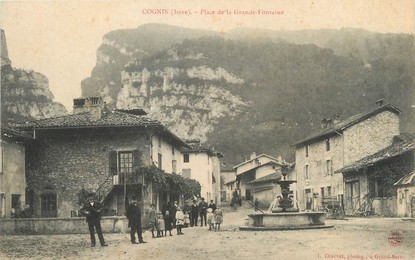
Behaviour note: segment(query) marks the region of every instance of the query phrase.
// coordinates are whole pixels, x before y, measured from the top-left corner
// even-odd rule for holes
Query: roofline
[[[130,125],[132,124],[126,125],[101,125],[93,126],[95,125],[89,126],[74,126],[52,127],[35,127],[37,126],[26,127],[37,131],[42,130],[61,130],[80,129],[84,129],[103,128],[128,128],[126,127],[140,128],[147,129],[148,127],[153,128],[154,128],[155,131],[159,130],[170,135],[183,146],[190,147],[184,141],[172,132],[169,130],[163,125],[159,123],[154,123],[156,124],[142,125]]]
[[[276,162],[270,161],[268,162],[267,162],[263,164],[258,165],[245,171],[238,174],[236,175],[239,176],[240,176],[253,170],[255,170],[263,166],[273,165],[273,164],[277,165],[281,165],[282,167],[282,165]]]
[[[262,157],[260,156],[265,156],[269,158],[274,159],[276,161],[278,161],[278,159],[271,156],[263,153],[264,154],[261,154],[252,159],[250,159],[233,167],[233,169],[235,169],[240,166],[256,159],[257,158]]]
[[[338,170],[334,171],[334,173],[340,173],[340,172],[344,174],[347,173],[347,174],[354,171],[357,171],[366,167],[368,167],[372,166],[377,163],[385,161],[395,157],[403,155],[405,153],[415,150],[415,148],[410,148],[412,149],[405,150],[398,153],[392,156],[384,158],[380,158],[380,159],[373,162],[372,163],[364,164],[358,167],[349,168],[350,169],[343,170],[341,169],[347,168],[349,167],[347,166],[342,168]],[[360,160],[367,158],[365,157]],[[368,157],[372,155],[367,156]]]
[[[317,140],[323,139],[328,136],[339,134],[339,132],[343,132],[346,129],[371,117],[372,116],[384,111],[384,110],[388,110],[398,115],[401,114],[401,110],[394,106],[388,103],[382,106],[367,112],[363,115],[355,120],[341,127],[332,127],[332,129],[324,129],[327,130],[331,130],[326,133],[319,135],[306,138],[298,142],[291,145],[291,146],[300,147],[307,144],[308,143],[313,143]],[[318,131],[317,133],[322,131]],[[348,119],[343,120],[344,121]]]

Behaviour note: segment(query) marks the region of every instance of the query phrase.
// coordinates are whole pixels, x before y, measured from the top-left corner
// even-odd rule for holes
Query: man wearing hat
[[[101,211],[103,207],[101,205],[95,198],[95,194],[94,193],[90,193],[87,199],[87,203],[81,208],[81,212],[86,216],[86,221],[88,224],[89,232],[90,230],[91,247],[95,247],[96,242],[95,239],[95,234],[94,229],[95,229],[99,239],[101,246],[107,246],[104,239],[101,228],[100,220],[101,216]]]
[[[146,243],[143,239],[142,235],[141,214],[141,210],[138,204],[136,196],[132,196],[132,200],[127,209],[126,214],[127,217],[129,221],[128,224],[130,228],[130,232],[131,242],[132,244],[145,243]],[[140,242],[136,242],[135,235],[136,231],[137,232],[138,240]]]
[[[205,226],[207,225],[206,218],[207,214],[207,210],[208,204],[206,203],[204,198],[202,196],[201,200],[202,200],[199,204],[199,208],[201,220],[201,226],[203,226],[203,222]]]
[[[197,226],[199,212],[199,208],[197,204],[197,200],[195,199],[194,198],[193,203],[191,206],[191,216],[190,214],[191,222],[191,226],[194,227],[192,226]]]

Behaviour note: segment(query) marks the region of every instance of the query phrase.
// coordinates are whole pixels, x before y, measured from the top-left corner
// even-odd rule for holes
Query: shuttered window
[[[141,158],[141,152],[138,150],[134,150],[132,151],[110,151],[109,154],[109,168],[110,172],[112,175],[116,175],[120,172],[133,172],[134,169],[141,166],[142,163]]]

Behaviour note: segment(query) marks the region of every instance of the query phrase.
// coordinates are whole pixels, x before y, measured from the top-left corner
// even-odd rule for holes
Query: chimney
[[[253,152],[250,157],[251,160],[255,158],[256,156],[257,158],[256,153],[257,152]]]
[[[325,129],[327,126],[327,119],[323,118],[321,121],[321,129]]]
[[[384,101],[381,99],[380,99],[376,101],[376,106],[381,107],[383,105]]]
[[[334,118],[333,123],[336,124],[340,122],[340,116],[341,114],[340,113],[336,113],[334,116]]]
[[[101,97],[91,97],[87,98],[82,98],[74,99],[73,114],[87,113],[87,112],[91,114],[91,119],[94,121],[98,120],[101,118],[103,106],[104,104]]]

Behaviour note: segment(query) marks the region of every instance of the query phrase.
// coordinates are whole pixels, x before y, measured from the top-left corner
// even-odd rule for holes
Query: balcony
[[[113,176],[113,185],[126,185],[139,184],[143,184],[144,182],[144,176],[142,173],[126,172],[118,172],[118,174],[114,175]]]

